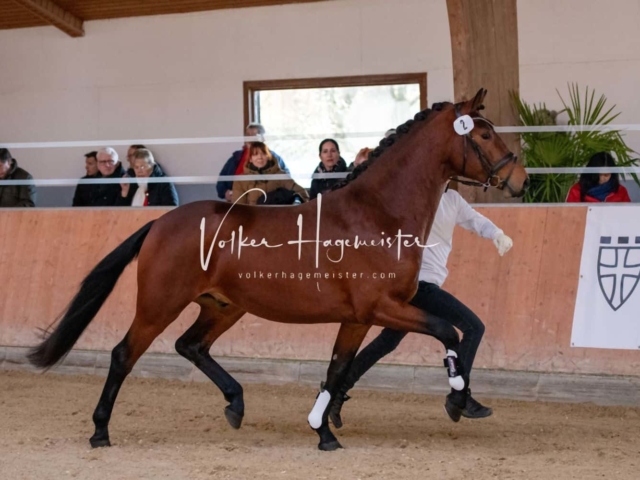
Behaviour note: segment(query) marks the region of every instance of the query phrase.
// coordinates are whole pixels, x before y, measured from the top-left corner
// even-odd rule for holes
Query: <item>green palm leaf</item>
[[[577,132],[525,133],[521,134],[523,160],[526,167],[540,168],[545,167],[584,167],[593,154],[604,151],[613,152],[619,166],[638,166],[638,158],[632,158],[638,155],[626,145],[619,131],[575,131]],[[568,125],[610,125],[621,113],[614,113],[616,106],[606,107],[607,99],[603,94],[596,99],[595,90],[586,89],[582,97],[578,84],[568,84],[569,99],[566,103],[560,92],[556,90],[564,109],[559,113],[565,113],[568,117]],[[532,175],[530,189],[525,197],[525,202],[564,202],[569,189],[578,178],[574,175],[549,174],[551,175]],[[550,112],[544,103],[530,105],[523,101],[516,92],[511,92],[511,100],[523,126],[556,125],[554,112]],[[640,184],[637,175],[632,175],[636,183]]]

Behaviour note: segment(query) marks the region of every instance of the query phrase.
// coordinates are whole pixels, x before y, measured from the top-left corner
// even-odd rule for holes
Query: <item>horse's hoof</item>
[[[110,438],[102,439],[96,439],[90,438],[90,443],[92,448],[109,447],[111,446],[109,439]]]
[[[318,446],[319,450],[324,451],[334,451],[338,449],[342,449],[343,448],[339,441],[335,440],[336,441],[332,441],[324,443],[320,443]]]
[[[228,405],[224,411],[225,416],[230,426],[235,429],[239,429],[241,426],[243,418],[243,415],[241,415],[232,410]]]
[[[460,419],[462,414],[462,409],[461,409],[448,400],[447,401],[444,406],[445,411],[453,422],[459,422]]]

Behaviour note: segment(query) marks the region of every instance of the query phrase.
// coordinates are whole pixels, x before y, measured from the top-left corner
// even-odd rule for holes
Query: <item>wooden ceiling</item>
[[[83,36],[82,21],[140,16],[182,13],[224,9],[315,2],[324,0],[163,0],[0,0],[0,29],[7,29],[54,25],[72,36]]]

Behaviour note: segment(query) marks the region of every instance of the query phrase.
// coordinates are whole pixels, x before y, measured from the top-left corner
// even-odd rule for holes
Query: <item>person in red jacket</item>
[[[619,175],[616,173],[585,173],[580,176],[579,182],[572,187],[569,192],[566,201],[575,203],[584,202],[596,203],[601,202],[631,202],[627,189],[619,183]],[[592,156],[586,167],[616,167],[614,158],[607,152],[599,152]]]

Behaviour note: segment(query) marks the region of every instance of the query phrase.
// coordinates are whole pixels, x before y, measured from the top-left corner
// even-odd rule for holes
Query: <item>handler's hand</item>
[[[130,187],[130,184],[128,183],[122,183],[121,186],[121,196],[125,199],[128,195]],[[121,177],[124,178],[129,178],[129,174],[128,176],[126,173]]]
[[[493,240],[494,244],[498,250],[499,255],[502,256],[506,253],[512,248],[513,244],[512,239],[503,233],[502,233]]]

